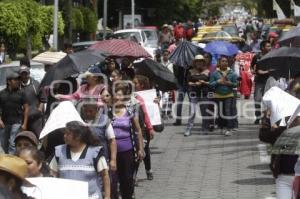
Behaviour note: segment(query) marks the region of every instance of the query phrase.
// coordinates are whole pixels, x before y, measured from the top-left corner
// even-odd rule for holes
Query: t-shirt
[[[252,60],[251,64],[251,68],[254,70],[255,70],[256,73],[255,78],[255,82],[265,84],[268,78],[269,78],[269,74],[257,74],[257,71],[262,69],[261,68],[261,67],[257,65],[257,62],[261,59],[262,55],[263,54],[259,53],[255,55]]]
[[[1,118],[5,125],[6,124],[10,124],[21,123],[23,118],[23,112],[24,114],[23,108],[24,104],[27,104],[27,100],[24,91],[17,89],[19,90],[10,90],[7,88],[0,92],[0,108]]]

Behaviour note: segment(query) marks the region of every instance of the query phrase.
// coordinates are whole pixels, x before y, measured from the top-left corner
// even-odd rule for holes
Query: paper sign
[[[154,99],[157,98],[156,94],[156,90],[154,89],[150,89],[152,90],[147,90],[136,92],[144,101],[146,108],[147,111],[150,119],[151,124],[154,125],[159,125],[163,122],[161,122],[160,111],[158,104],[154,103]]]
[[[38,177],[34,178],[25,178],[32,183],[36,187],[22,187],[22,191],[27,195],[32,197],[36,199],[64,199],[68,198],[77,199],[88,199],[88,183],[86,182],[74,180],[65,179],[50,177]]]
[[[271,115],[270,119],[271,125],[273,125],[278,121],[288,116],[290,116],[294,114],[296,109],[298,108],[300,104],[300,100],[286,92],[276,86],[271,88],[264,94],[263,99],[263,103],[265,107],[271,111]],[[300,115],[299,113],[296,115]]]
[[[44,137],[51,132],[57,129],[64,128],[68,122],[74,121],[78,121],[84,123],[84,122],[74,106],[72,102],[68,101],[63,101],[65,102],[61,102],[51,113],[40,135],[40,139]]]

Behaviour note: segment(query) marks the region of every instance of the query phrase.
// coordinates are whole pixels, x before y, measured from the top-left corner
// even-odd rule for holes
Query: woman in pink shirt
[[[80,86],[77,91],[72,94],[66,95],[59,94],[55,95],[55,98],[59,100],[76,100],[78,101],[84,98],[89,98],[93,97],[98,98],[99,105],[101,105],[102,104],[100,96],[101,91],[105,88],[105,85],[102,83],[101,78],[102,80],[102,75],[101,70],[96,66],[92,66],[89,70],[85,72],[84,76],[86,77],[86,83]]]

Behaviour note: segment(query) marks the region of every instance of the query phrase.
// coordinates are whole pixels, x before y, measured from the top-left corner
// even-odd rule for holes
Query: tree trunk
[[[65,41],[63,42],[68,43],[70,43],[71,45],[72,41],[72,27],[71,23],[72,13],[72,0],[64,0],[64,10],[65,26]]]
[[[32,36],[29,32],[27,35],[26,42],[26,56],[30,61],[32,57],[32,43],[31,45],[32,41]]]

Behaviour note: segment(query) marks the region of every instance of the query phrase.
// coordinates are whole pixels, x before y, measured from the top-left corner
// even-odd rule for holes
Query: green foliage
[[[92,9],[85,7],[81,7],[80,9],[83,16],[84,27],[83,32],[86,33],[92,33],[96,31],[97,30],[97,26],[98,20],[96,14]]]
[[[40,16],[43,23],[44,34],[52,34],[53,32],[53,28],[54,10],[54,6],[40,6]],[[59,35],[63,35],[64,31],[64,22],[62,17],[62,13],[60,11],[58,14],[58,33]]]
[[[72,28],[74,31],[78,31],[80,32],[84,30],[84,18],[82,13],[80,9],[78,8],[72,8],[71,14],[72,12],[71,23]]]
[[[11,39],[11,38],[15,38],[15,39],[23,37],[26,33],[28,29],[28,22],[25,14],[21,12],[19,12],[19,7],[17,6],[13,3],[2,3],[1,1],[0,6],[0,34],[4,36],[4,38]]]

